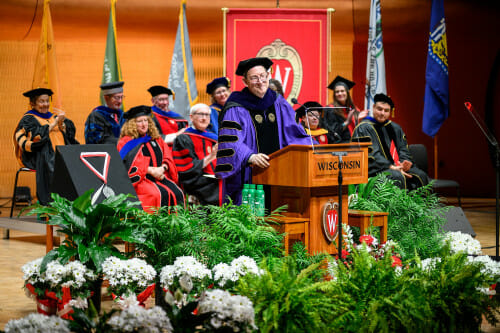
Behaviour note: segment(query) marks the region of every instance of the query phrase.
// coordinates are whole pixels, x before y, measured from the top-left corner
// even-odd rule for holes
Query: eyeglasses
[[[251,82],[256,83],[260,81],[264,82],[265,81],[266,81],[268,77],[268,73],[267,72],[259,75],[255,75],[248,77],[248,80]]]
[[[193,113],[193,115],[201,117],[210,117],[211,114],[209,113]]]
[[[122,100],[126,97],[123,95],[115,95],[111,97],[112,99],[116,101]]]
[[[156,101],[159,102],[169,102],[169,98],[157,98]]]
[[[220,95],[224,94],[228,92],[228,89],[224,88],[225,89],[221,89],[214,92],[214,95]]]

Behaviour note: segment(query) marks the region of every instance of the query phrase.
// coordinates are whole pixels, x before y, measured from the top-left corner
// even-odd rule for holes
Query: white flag
[[[384,53],[382,35],[382,24],[380,0],[371,0],[368,45],[366,74],[365,97],[365,109],[370,110],[370,115],[372,115],[373,97],[378,93],[382,93],[387,94],[386,86]]]
[[[168,85],[175,93],[175,102],[170,105],[174,111],[182,115],[185,119],[189,119],[189,111],[191,106],[197,103],[198,98],[197,93],[196,83],[189,38],[186,16],[185,14],[186,0],[181,0],[179,16],[179,21],[172,59],[169,78]]]

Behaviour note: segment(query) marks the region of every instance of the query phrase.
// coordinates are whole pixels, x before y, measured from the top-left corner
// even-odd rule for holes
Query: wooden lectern
[[[348,197],[347,185],[364,183],[368,182],[368,147],[371,143],[348,143],[344,144],[317,145],[313,147],[305,145],[290,145],[270,155],[270,167],[266,169],[253,169],[253,184],[271,185],[271,209],[273,210],[283,205],[288,205],[288,211],[284,214],[288,219],[302,218],[308,226],[305,236],[309,254],[321,252],[336,254],[338,238],[331,239],[333,235],[328,236],[328,227],[323,226],[323,221],[328,225],[327,217],[330,213],[332,205],[339,202],[338,190],[339,157],[333,154],[346,153],[342,158],[342,224],[348,224]]]

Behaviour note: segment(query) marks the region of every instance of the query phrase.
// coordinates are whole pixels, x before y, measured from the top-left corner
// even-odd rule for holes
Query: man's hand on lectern
[[[257,166],[261,168],[265,168],[269,167],[269,156],[265,154],[259,153],[257,154],[252,154],[248,160],[249,163],[253,166]]]

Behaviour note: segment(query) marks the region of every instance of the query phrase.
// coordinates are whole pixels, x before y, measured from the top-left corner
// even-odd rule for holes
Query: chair
[[[32,198],[29,188],[23,187],[17,187],[19,175],[20,172],[35,172],[35,170],[24,167],[21,167],[16,173],[12,198],[12,203],[10,213],[10,218],[12,218],[13,214],[14,207],[15,207],[17,202],[25,202],[29,205],[31,204]]]
[[[413,144],[409,146],[409,150],[413,158],[415,163],[418,168],[424,171],[428,174],[428,162],[427,151],[426,147],[422,144]],[[457,192],[458,205],[461,207],[460,187],[459,183],[453,180],[433,179],[429,176],[429,182],[433,181],[432,187],[436,192],[440,189],[447,188],[455,188]]]

